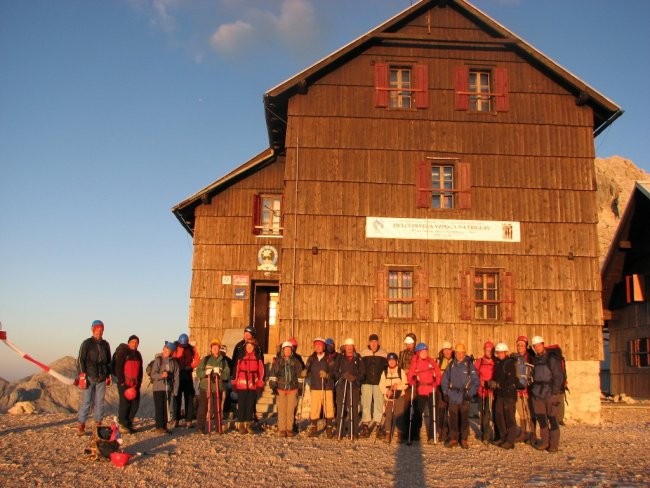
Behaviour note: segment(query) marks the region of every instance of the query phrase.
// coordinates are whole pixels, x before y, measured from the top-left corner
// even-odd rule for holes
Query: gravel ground
[[[373,437],[355,442],[306,438],[304,434],[288,439],[277,438],[269,431],[254,435],[227,434],[206,436],[198,435],[187,429],[178,429],[171,435],[155,434],[151,419],[142,419],[139,424],[143,431],[125,437],[124,449],[132,453],[141,452],[124,468],[117,468],[108,461],[92,461],[82,453],[91,438],[77,436],[75,416],[67,414],[0,415],[0,485],[7,487],[42,486],[91,486],[99,482],[104,486],[247,486],[321,486],[324,482],[333,481],[340,486],[472,486],[596,486],[601,487],[650,486],[650,462],[647,455],[648,437],[650,433],[650,406],[603,405],[602,426],[569,425],[563,428],[560,453],[539,452],[522,443],[510,451],[482,444],[471,435],[469,450],[413,443],[412,445],[375,443]]]

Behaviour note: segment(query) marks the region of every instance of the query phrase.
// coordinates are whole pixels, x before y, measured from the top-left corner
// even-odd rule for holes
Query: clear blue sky
[[[54,0],[0,0],[0,319],[14,344],[46,363],[65,355],[76,355],[80,342],[90,335],[90,323],[98,317],[106,323],[105,336],[114,348],[132,333],[140,335],[143,354],[150,358],[166,339],[173,339],[187,329],[192,240],[169,211],[171,207],[268,147],[262,102],[263,93],[409,6],[409,0]],[[622,155],[650,172],[650,89],[644,84],[650,80],[649,33],[650,2],[643,0],[475,0],[475,5],[621,106],[627,112],[596,140],[597,156]],[[37,371],[34,367],[0,345],[0,376],[11,380]]]

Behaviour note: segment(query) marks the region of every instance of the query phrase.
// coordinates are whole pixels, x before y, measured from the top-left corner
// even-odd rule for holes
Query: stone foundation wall
[[[600,424],[601,419],[600,414],[601,407],[600,398],[600,363],[597,361],[566,361],[568,381],[568,386],[570,391],[567,395],[568,405],[565,406],[565,420],[569,422],[575,422],[595,425]]]

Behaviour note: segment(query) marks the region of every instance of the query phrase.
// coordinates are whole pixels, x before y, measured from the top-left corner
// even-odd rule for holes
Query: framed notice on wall
[[[235,286],[248,286],[249,284],[249,276],[247,275],[233,275],[232,278],[232,285]]]
[[[231,318],[243,318],[244,316],[244,302],[240,300],[232,300],[231,303]]]

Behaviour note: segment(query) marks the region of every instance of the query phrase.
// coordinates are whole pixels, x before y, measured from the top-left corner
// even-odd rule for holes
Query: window
[[[380,269],[376,273],[376,281],[374,295],[374,303],[373,318],[388,320],[410,319],[427,320],[429,316],[429,289],[427,273],[411,266],[392,266]]]
[[[410,68],[391,67],[389,71],[389,107],[394,108],[410,108],[411,106],[412,95],[411,86],[411,72]]]
[[[650,366],[650,338],[640,338],[631,340],[628,343],[628,348],[629,366],[638,368]]]
[[[476,112],[491,112],[492,98],[490,84],[491,71],[473,70],[469,70],[469,110]]]
[[[455,110],[492,113],[497,112],[505,112],[509,110],[509,88],[508,73],[505,68],[486,69],[482,68],[469,68],[464,66],[455,68]]]
[[[412,108],[421,109],[428,108],[428,67],[422,64],[406,65],[392,65],[377,62],[374,67],[375,71],[375,106],[381,108],[394,108],[407,109]]]
[[[411,318],[413,313],[413,271],[389,271],[388,276],[388,316],[392,318]]]
[[[499,273],[490,271],[476,270],[474,276],[474,318],[480,320],[497,320],[499,317]]]
[[[499,269],[477,268],[461,272],[461,320],[497,321],[510,322],[514,321],[514,277],[512,272],[506,272]]]
[[[450,209],[467,209],[471,207],[471,178],[470,167],[468,163],[462,163],[453,158],[433,158],[418,163],[416,181],[417,181],[416,204],[417,208]]]
[[[283,231],[282,224],[282,195],[255,195],[253,205],[253,233],[258,235],[273,236],[281,236]]]

